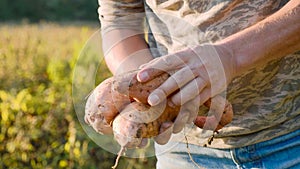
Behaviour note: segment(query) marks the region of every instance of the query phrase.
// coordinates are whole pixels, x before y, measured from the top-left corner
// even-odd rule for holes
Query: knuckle
[[[166,88],[162,87],[161,87],[157,89],[152,93],[155,93],[162,99],[166,98],[168,94],[168,92]]]
[[[197,85],[205,85],[206,84],[206,80],[200,77],[197,77],[196,79]]]
[[[179,87],[183,86],[181,85],[184,80],[184,76],[185,77],[182,71],[178,71],[177,73],[172,76],[171,77],[172,80],[174,84],[175,84]]]
[[[171,60],[173,59],[167,56],[165,57],[163,57],[163,62],[164,60],[163,64],[166,66],[171,66],[173,61]]]

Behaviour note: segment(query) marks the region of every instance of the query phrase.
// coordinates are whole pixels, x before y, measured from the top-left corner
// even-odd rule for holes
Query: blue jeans
[[[212,168],[223,169],[227,168],[232,169],[264,168],[269,169],[278,169],[291,168],[300,169],[300,129],[293,132],[276,138],[271,140],[244,147],[239,148],[227,149],[217,149],[209,148],[193,145],[189,145],[190,152],[194,161],[203,168],[212,169]],[[187,148],[185,143],[180,143],[176,146],[175,146],[170,150],[164,153],[157,155],[157,169],[187,169],[198,168],[191,160],[187,152]],[[159,148],[161,152],[163,146],[156,145],[156,149]]]

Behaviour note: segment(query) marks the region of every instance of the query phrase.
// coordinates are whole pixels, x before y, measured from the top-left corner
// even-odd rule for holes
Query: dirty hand
[[[166,131],[157,138],[158,142],[163,143],[168,140],[172,132],[175,133],[181,131],[185,124],[193,121],[197,116],[199,105],[201,105],[210,98],[220,93],[225,90],[229,82],[232,80],[236,73],[235,69],[236,65],[232,53],[226,48],[220,45],[208,44],[204,44],[192,48],[188,48],[175,53],[163,56],[155,59],[148,63],[141,66],[139,71],[137,77],[140,82],[146,82],[165,72],[167,72],[172,75],[161,85],[150,94],[148,98],[148,102],[152,107],[162,102],[167,98],[170,98],[168,102],[169,105],[177,106],[181,106],[181,110],[174,124],[166,124],[163,131]]]
[[[192,48],[188,48],[184,50],[157,58],[148,63],[141,66],[137,76],[140,82],[146,82],[165,72],[172,74],[164,83],[150,94],[148,98],[148,103],[153,106],[160,103],[170,96],[172,101],[176,105],[182,105],[200,95],[201,101],[202,103],[211,97],[225,90],[228,83],[231,81],[235,74],[235,62],[232,55],[228,50],[220,45],[205,44]]]

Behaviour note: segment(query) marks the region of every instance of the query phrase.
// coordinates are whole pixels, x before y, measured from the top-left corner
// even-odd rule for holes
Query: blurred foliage
[[[72,74],[75,62],[79,54],[85,43],[91,34],[96,31],[97,27],[92,25],[84,26],[63,26],[55,24],[44,24],[37,25],[0,25],[0,110],[1,113],[0,118],[1,127],[0,132],[0,169],[5,168],[11,169],[20,168],[48,169],[53,168],[109,168],[113,165],[116,155],[107,152],[90,140],[82,128],[75,114],[72,102]],[[118,168],[122,169],[137,168],[135,169],[150,168],[154,168],[155,164],[155,157],[146,159],[136,159],[122,158]],[[107,76],[109,75],[107,68],[103,73]],[[98,77],[102,77],[101,73]]]
[[[12,0],[14,1],[8,0],[0,0],[0,21],[16,20],[20,20],[27,19],[30,21],[35,22],[42,20],[46,20],[51,21],[56,20],[91,20],[96,21],[98,17],[97,14],[97,6],[98,8],[97,0]]]

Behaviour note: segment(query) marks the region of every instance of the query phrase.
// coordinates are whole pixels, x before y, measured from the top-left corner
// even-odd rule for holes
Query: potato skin
[[[131,101],[129,97],[125,95],[119,93],[112,90],[112,83],[114,79],[113,80],[113,77],[107,79],[98,85],[89,97],[86,104],[85,111],[85,122],[90,125],[98,132],[102,134],[111,134],[112,130],[111,123],[113,120],[125,106],[129,104]]]
[[[113,131],[115,138],[120,145],[125,147],[130,148],[138,147],[141,143],[142,138],[149,138],[157,136],[159,133],[161,124],[165,122],[173,122],[177,116],[179,112],[179,110],[175,108],[165,107],[165,109],[163,104],[157,106],[151,107],[145,104],[137,102],[132,102],[131,104],[127,105],[121,113],[114,119],[113,124]]]
[[[233,110],[232,105],[229,103],[230,102],[221,96],[216,96],[213,98],[216,103],[213,106],[215,107],[212,107],[211,100],[210,98],[204,105],[211,109],[210,110],[210,111],[217,112],[222,112],[222,114],[218,114],[211,116],[197,116],[194,122],[194,124],[200,128],[203,128],[207,130],[212,130],[217,131],[224,127],[224,126],[228,124],[232,121],[233,117]],[[220,111],[216,109],[220,109],[221,107],[223,111]],[[217,125],[217,126],[215,125],[216,123]]]
[[[150,94],[153,90],[157,88],[170,77],[170,75],[166,73],[161,74],[161,75],[156,77],[156,78],[144,83],[140,83],[137,79],[137,72],[139,71],[131,71],[131,72],[117,76],[115,78],[113,86],[113,90],[117,91],[118,92],[129,96],[133,98],[137,101],[142,103],[147,104],[147,99]]]

